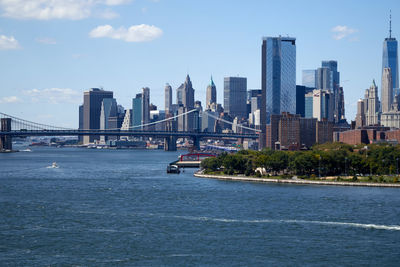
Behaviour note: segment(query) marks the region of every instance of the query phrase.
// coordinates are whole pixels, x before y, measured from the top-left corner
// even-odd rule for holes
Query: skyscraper
[[[186,77],[186,79],[183,85],[182,96],[182,103],[185,108],[189,108],[187,109],[190,110],[194,108],[194,90],[192,86],[192,83],[188,74]]]
[[[320,68],[318,68],[317,73],[317,89],[322,89],[329,90],[331,94],[331,99],[333,100],[329,103],[333,106],[329,108],[333,110],[333,120],[337,123],[344,119],[344,101],[343,88],[340,87],[340,72],[337,71],[338,67],[337,61],[333,60],[323,60]]]
[[[217,102],[216,98],[217,96],[216,91],[216,87],[213,81],[212,77],[211,75],[211,79],[210,83],[207,88],[206,93],[206,109],[211,109],[212,104]]]
[[[384,68],[382,74],[381,96],[381,111],[382,113],[390,111],[393,100],[393,88],[391,68]]]
[[[144,128],[138,126],[142,125],[143,109],[143,95],[144,94],[140,93],[136,95],[136,97],[132,99],[132,109],[131,122],[132,130],[141,130]]]
[[[283,112],[289,112],[293,114],[296,112],[296,47],[295,38],[278,36],[280,37],[263,37],[262,56],[262,84],[263,98],[265,91],[266,103],[266,122],[269,123],[269,117],[273,114],[280,114]],[[263,125],[263,118],[260,119]],[[264,114],[263,110],[260,111]]]
[[[360,128],[364,126],[365,124],[365,108],[364,106],[365,102],[361,99],[360,99],[357,104],[356,124],[356,128]]]
[[[332,89],[339,86],[340,82],[340,74],[337,70],[337,61],[333,60],[324,60],[321,65],[322,65],[323,68],[327,68],[332,72],[331,77],[331,85]]]
[[[374,79],[373,82],[370,88],[365,90],[364,106],[365,112],[364,110],[365,116],[365,125],[369,126],[370,125],[378,125],[380,121],[379,105],[378,92],[378,88],[376,84]]]
[[[84,108],[83,104],[79,106],[79,130],[83,130],[84,128]],[[80,144],[81,143],[83,142],[83,136],[78,136],[78,140]]]
[[[237,117],[243,118],[247,118],[248,114],[247,113],[247,106],[246,102],[247,98],[247,78],[241,77],[224,77],[224,109],[232,118]]]
[[[166,114],[169,114],[172,110],[172,87],[167,83],[165,86],[165,110]]]
[[[308,87],[312,88],[316,88],[317,87],[316,84],[317,78],[316,80],[317,71],[315,70],[303,70],[302,73],[302,85]]]
[[[382,76],[384,72],[384,68],[389,68],[391,69],[392,79],[392,88],[399,88],[399,84],[398,61],[398,46],[396,38],[392,38],[391,31],[392,33],[391,26],[391,15],[390,18],[389,37],[384,39],[383,46],[382,67]]]
[[[148,124],[150,121],[150,90],[148,87],[144,87],[143,89],[142,87],[142,124]],[[145,126],[142,128],[146,130],[149,128],[146,126]]]
[[[109,118],[112,117],[116,117],[118,112],[117,104],[116,99],[112,98],[106,98],[102,100],[101,106],[100,125],[100,129],[103,130],[110,129],[109,124]],[[100,136],[100,142],[104,144],[107,140],[107,136]]]
[[[320,67],[322,68],[318,68],[316,72],[317,72],[316,79],[317,77],[316,85],[317,87],[315,88],[320,89],[328,90],[332,91],[333,89],[333,81],[332,72],[329,68],[325,67]]]
[[[83,129],[100,129],[100,124],[101,104],[104,98],[113,98],[113,91],[106,91],[97,88],[93,88],[88,91],[84,92],[83,115]],[[99,136],[90,135],[92,136],[84,136],[83,141],[84,145],[92,142],[96,139],[99,140]]]
[[[184,83],[177,89],[177,101],[180,101],[179,105],[178,114],[183,114],[190,111],[194,109],[195,105],[194,96],[194,90],[189,75],[187,75]],[[178,131],[190,131],[197,130],[196,122],[197,120],[196,115],[198,116],[196,112],[193,112],[182,116],[178,118]],[[181,94],[180,97],[178,94]]]

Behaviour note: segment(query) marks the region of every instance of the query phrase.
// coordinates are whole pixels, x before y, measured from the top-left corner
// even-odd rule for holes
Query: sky
[[[392,11],[392,36],[400,38],[400,2],[396,0],[371,1],[339,0],[331,2],[307,0],[266,1],[246,0],[193,1],[174,0],[0,0],[0,112],[36,122],[63,127],[78,128],[78,107],[83,101],[83,92],[91,88],[101,88],[113,91],[118,104],[131,109],[131,99],[145,87],[150,87],[150,101],[164,110],[164,85],[170,83],[174,91],[184,81],[187,74],[191,77],[196,99],[205,102],[206,88],[212,76],[217,88],[217,103],[223,103],[223,78],[229,76],[247,77],[247,89],[261,89],[261,45],[263,36],[288,36],[296,38],[296,74],[297,84],[301,84],[302,70],[319,68],[322,60],[337,60],[342,85],[344,89],[346,117],[349,122],[355,118],[357,102],[375,79],[380,91],[383,39],[389,35],[389,12]]]

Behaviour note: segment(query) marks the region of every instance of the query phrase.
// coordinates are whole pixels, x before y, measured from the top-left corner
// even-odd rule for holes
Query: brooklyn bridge
[[[245,139],[250,139],[254,140],[259,138],[259,130],[239,125],[237,126],[243,128],[248,132],[234,133],[206,132],[197,131],[158,131],[138,130],[136,129],[146,125],[135,126],[128,130],[114,129],[75,129],[60,127],[38,123],[30,121],[0,112],[1,125],[0,130],[0,150],[12,150],[12,137],[19,137],[44,136],[90,136],[111,136],[148,137],[164,139],[164,149],[168,151],[172,151],[176,150],[176,140],[179,138],[190,138],[193,142],[193,147],[198,150],[200,149],[200,141],[203,139],[218,139],[223,140],[232,139],[236,139],[241,141]],[[162,123],[166,121],[176,119],[172,117],[165,120],[157,121],[150,124]]]

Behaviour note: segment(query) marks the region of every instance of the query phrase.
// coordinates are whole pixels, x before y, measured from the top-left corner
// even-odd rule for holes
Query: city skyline
[[[296,39],[296,84],[301,84],[301,70],[315,68],[323,60],[336,60],[340,66],[346,105],[346,117],[349,121],[355,118],[357,101],[374,78],[380,86],[382,41],[389,36],[389,8],[393,9],[392,36],[397,38],[400,27],[396,13],[400,6],[394,1],[368,5],[360,10],[365,16],[351,17],[351,3],[347,4],[349,10],[342,11],[340,19],[333,16],[337,7],[332,7],[332,14],[324,14],[328,19],[321,21],[317,11],[322,9],[323,5],[314,1],[309,1],[301,5],[293,1],[291,5],[299,7],[299,21],[282,21],[281,25],[271,24],[271,20],[277,20],[280,16],[273,14],[268,19],[257,10],[262,7],[283,10],[283,6],[273,3],[254,2],[250,3],[234,3],[228,7],[220,3],[213,3],[209,9],[207,3],[179,3],[175,1],[106,1],[102,4],[87,7],[90,12],[74,17],[69,13],[42,18],[32,11],[30,17],[22,12],[17,13],[8,2],[0,1],[2,26],[0,30],[2,50],[3,87],[0,93],[0,105],[3,112],[41,122],[49,122],[56,125],[78,128],[78,106],[83,102],[82,93],[90,88],[103,86],[105,90],[113,91],[118,102],[128,109],[131,100],[142,87],[149,87],[152,93],[151,102],[163,109],[165,82],[170,83],[174,92],[186,74],[190,74],[196,91],[195,100],[200,100],[205,107],[206,89],[212,73],[217,90],[217,99],[223,99],[223,78],[236,75],[247,77],[249,88],[261,88],[261,55],[259,46],[262,36],[285,36],[287,32]],[[183,18],[196,17],[201,9],[214,15],[213,24],[209,21],[184,25],[178,21],[166,22],[171,15],[183,12]],[[141,30],[149,31],[156,37],[148,42],[132,42],[130,26],[144,24]],[[238,15],[240,11],[254,13],[251,19],[239,25],[228,14],[221,14],[223,7]],[[108,20],[102,16],[94,13],[109,10]],[[185,35],[183,45],[175,38]],[[374,14],[374,24],[368,20],[369,14]],[[304,21],[300,19],[313,15],[313,20]],[[314,30],[311,34],[305,30],[312,25]],[[305,12],[305,6],[312,6],[312,11]],[[206,36],[214,40],[208,45]],[[137,16],[130,20],[130,12]],[[286,10],[290,16],[295,11]],[[98,28],[103,25],[113,25],[109,27]]]

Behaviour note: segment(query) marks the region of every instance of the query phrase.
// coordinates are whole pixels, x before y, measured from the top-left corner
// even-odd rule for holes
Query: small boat
[[[31,152],[33,151],[29,148],[25,149],[19,151],[23,152]]]
[[[53,162],[52,165],[47,167],[48,168],[59,168],[59,167],[56,162]]]
[[[168,165],[167,168],[167,173],[178,173],[179,175],[180,171],[180,170],[178,166],[176,165]]]

